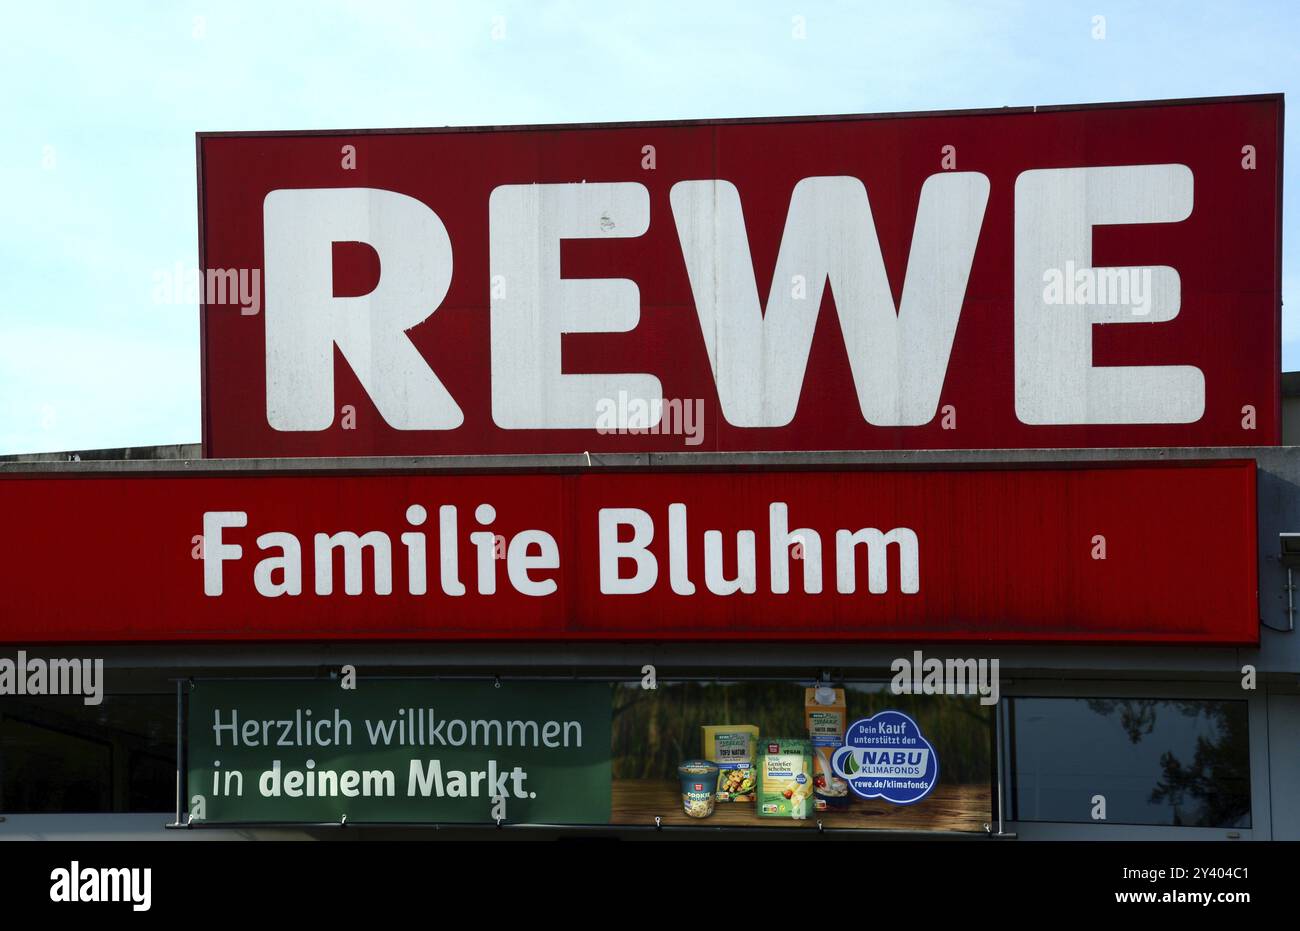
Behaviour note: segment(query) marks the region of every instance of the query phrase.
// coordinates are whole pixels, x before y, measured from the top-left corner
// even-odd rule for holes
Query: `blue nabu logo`
[[[898,805],[917,803],[930,793],[938,781],[939,763],[937,755],[914,720],[905,714],[895,711],[882,711],[872,717],[854,722],[846,731],[843,745],[832,756],[833,773],[846,781],[854,793],[863,798],[880,798]]]

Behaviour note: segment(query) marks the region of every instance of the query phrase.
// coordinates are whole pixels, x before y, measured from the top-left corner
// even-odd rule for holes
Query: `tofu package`
[[[702,727],[702,754],[704,758],[717,764],[719,771],[716,800],[725,803],[751,803],[755,801],[757,777],[756,758],[759,729],[756,725],[708,725]]]
[[[806,819],[813,810],[812,747],[808,739],[769,739],[760,743],[761,755],[759,759],[757,810],[758,817]]]

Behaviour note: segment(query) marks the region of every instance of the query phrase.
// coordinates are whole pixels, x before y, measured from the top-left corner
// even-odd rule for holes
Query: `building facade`
[[[1016,839],[1300,839],[1300,668],[1293,569],[1300,566],[1300,482],[1291,376],[1280,377],[1281,95],[925,114],[544,127],[198,135],[203,444],[6,458],[0,465],[0,562],[8,606],[0,637],[0,837],[561,837],[577,835]]]
[[[987,768],[987,788],[968,818],[880,819],[878,824],[836,827],[827,819],[822,831],[856,837],[860,831],[1038,839],[1294,839],[1300,836],[1300,742],[1300,656],[1280,539],[1300,524],[1300,458],[1295,447],[1243,449],[1081,450],[690,456],[688,465],[748,470],[857,470],[1137,463],[1152,461],[1252,461],[1258,480],[1259,646],[961,643],[621,642],[581,643],[310,641],[289,643],[35,644],[26,649],[49,659],[103,655],[106,687],[102,703],[92,707],[67,698],[7,699],[4,716],[5,834],[12,837],[310,836],[336,838],[482,830],[457,825],[192,825],[175,811],[176,781],[190,775],[178,761],[178,679],[184,720],[192,680],[327,679],[349,664],[366,680],[611,682],[639,692],[645,666],[654,666],[664,695],[685,684],[785,684],[800,688],[824,682],[888,694],[898,660],[921,650],[927,658],[996,658],[1000,666],[999,702],[971,726],[988,735],[993,748],[975,764]],[[80,477],[306,472],[461,474],[485,463],[387,460],[288,462],[174,460],[92,461],[6,463],[3,477]],[[585,459],[491,462],[494,471],[669,470],[684,460],[667,454],[585,463]],[[617,808],[609,825],[512,827],[517,837],[598,831],[632,835],[657,828],[652,808]],[[658,831],[752,832],[756,825],[673,824],[665,807]],[[1174,553],[1219,546],[1220,529],[1206,526],[1203,537],[1168,539]],[[1182,798],[1173,799],[1165,755],[1178,758],[1189,773]],[[1097,795],[1109,801],[1108,818],[1091,817]],[[954,750],[945,748],[944,763],[958,764]],[[183,630],[183,617],[166,620]]]

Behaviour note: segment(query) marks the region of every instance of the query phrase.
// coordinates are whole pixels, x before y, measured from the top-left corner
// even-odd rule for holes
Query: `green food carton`
[[[806,819],[813,810],[812,745],[808,739],[767,739],[759,743],[758,778],[757,813],[760,817]]]
[[[701,728],[704,757],[718,764],[720,770],[717,791],[717,802],[751,803],[755,801],[757,774],[755,762],[759,729],[756,725],[706,725]]]

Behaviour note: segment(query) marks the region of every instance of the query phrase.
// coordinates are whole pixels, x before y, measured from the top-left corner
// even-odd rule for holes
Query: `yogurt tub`
[[[717,764],[707,760],[698,759],[682,762],[677,769],[680,782],[683,807],[686,815],[696,818],[707,817],[714,813],[719,769]]]

